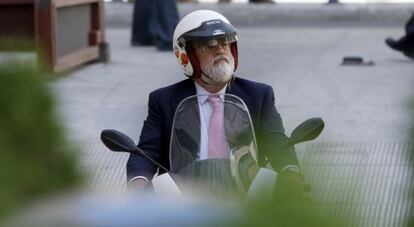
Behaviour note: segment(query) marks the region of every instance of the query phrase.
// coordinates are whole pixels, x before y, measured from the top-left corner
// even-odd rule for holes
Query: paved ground
[[[247,4],[240,3],[226,4],[205,3],[203,4],[192,3],[178,4],[180,15],[184,15],[196,9],[211,9],[219,12],[226,16],[234,25],[247,27],[256,26],[275,26],[296,27],[307,26],[316,27],[355,26],[375,27],[392,26],[398,26],[404,23],[414,10],[414,4],[332,4],[328,5],[322,4]],[[132,19],[133,5],[122,3],[105,4],[106,25],[113,27],[130,27]]]
[[[403,34],[402,26],[356,26],[341,27],[329,26],[318,27],[296,26],[268,26],[264,27],[244,26],[239,30],[240,64],[238,76],[268,83],[274,87],[277,106],[284,119],[285,127],[288,133],[304,119],[317,116],[325,120],[327,127],[318,141],[297,147],[303,167],[310,170],[304,174],[313,185],[314,195],[322,202],[334,202],[344,205],[360,204],[358,213],[366,222],[361,226],[399,226],[405,223],[402,218],[410,211],[404,191],[410,187],[411,171],[408,152],[411,148],[407,143],[413,118],[406,103],[413,97],[414,62],[387,48],[382,40],[389,35],[397,37]],[[100,191],[123,190],[125,186],[125,164],[127,155],[109,153],[99,142],[100,130],[107,128],[115,128],[124,132],[137,141],[147,109],[146,105],[148,92],[184,78],[172,53],[158,52],[152,47],[133,48],[129,46],[130,30],[123,26],[107,28],[107,38],[110,44],[112,61],[108,64],[91,64],[80,68],[53,82],[52,86],[58,96],[60,113],[69,130],[69,135],[80,144],[82,155],[81,167],[90,178],[90,186]],[[343,56],[362,56],[365,60],[374,62],[374,66],[341,66]]]

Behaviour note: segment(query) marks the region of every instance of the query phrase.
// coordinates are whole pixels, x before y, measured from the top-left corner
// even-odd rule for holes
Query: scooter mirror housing
[[[127,152],[141,155],[147,159],[151,162],[156,165],[162,169],[166,172],[168,172],[168,169],[167,169],[156,161],[147,155],[146,155],[144,151],[138,148],[132,139],[123,133],[113,129],[106,129],[101,132],[101,140],[107,148],[108,148],[112,151],[119,152]]]
[[[120,152],[124,152],[137,153],[137,148],[133,140],[123,133],[113,129],[106,129],[101,132],[101,140],[107,148],[108,148],[112,151]]]
[[[290,144],[292,145],[303,142],[315,139],[316,138],[320,135],[323,129],[325,124],[321,118],[310,118],[302,123],[293,130],[291,134],[290,140]]]

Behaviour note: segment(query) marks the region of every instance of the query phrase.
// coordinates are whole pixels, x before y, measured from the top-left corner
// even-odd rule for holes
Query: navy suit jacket
[[[227,88],[226,93],[232,94],[241,98],[247,106],[251,116],[256,136],[259,152],[258,157],[260,166],[265,163],[265,155],[270,162],[275,170],[278,171],[286,165],[298,165],[297,158],[293,148],[285,149],[288,138],[284,135],[284,130],[281,118],[275,107],[275,100],[273,90],[271,86],[236,77]],[[151,157],[167,168],[169,168],[169,151],[170,137],[175,110],[181,101],[188,96],[195,95],[196,91],[193,79],[186,79],[175,84],[162,88],[156,90],[150,93],[148,104],[148,114],[147,118],[144,122],[138,146],[143,150]],[[142,156],[131,154],[127,163],[127,179],[129,180],[134,177],[139,176],[144,176],[150,180],[157,171],[157,167]]]

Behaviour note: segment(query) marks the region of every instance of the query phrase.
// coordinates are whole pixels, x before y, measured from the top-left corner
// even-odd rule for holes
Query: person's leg
[[[406,34],[406,35],[397,40],[391,38],[387,38],[385,41],[388,46],[393,49],[399,51],[403,52],[407,57],[414,58],[414,12],[413,14],[407,23],[405,28]]]
[[[154,13],[151,18],[151,26],[150,30],[154,37],[156,42],[157,49],[162,50],[172,50],[172,41],[174,30],[179,20],[178,10],[177,7],[176,0],[151,0],[155,2],[154,7]]]
[[[154,44],[152,35],[149,28],[153,5],[153,0],[137,0],[134,2],[133,21],[132,25],[131,44],[134,45],[150,45]]]
[[[411,41],[409,42],[414,42],[414,12],[413,14],[408,22],[407,21],[406,28],[405,26],[407,40]],[[414,44],[414,43],[412,44],[413,46]]]
[[[413,59],[414,59],[414,13],[413,13],[410,19],[407,23],[405,28],[406,32],[406,36],[402,38],[405,38],[406,47],[405,50],[403,50],[404,55]]]

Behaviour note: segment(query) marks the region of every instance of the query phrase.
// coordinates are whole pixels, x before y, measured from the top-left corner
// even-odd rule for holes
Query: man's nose
[[[221,54],[225,52],[225,47],[223,45],[219,44],[215,47],[216,51],[216,55],[219,54]]]

